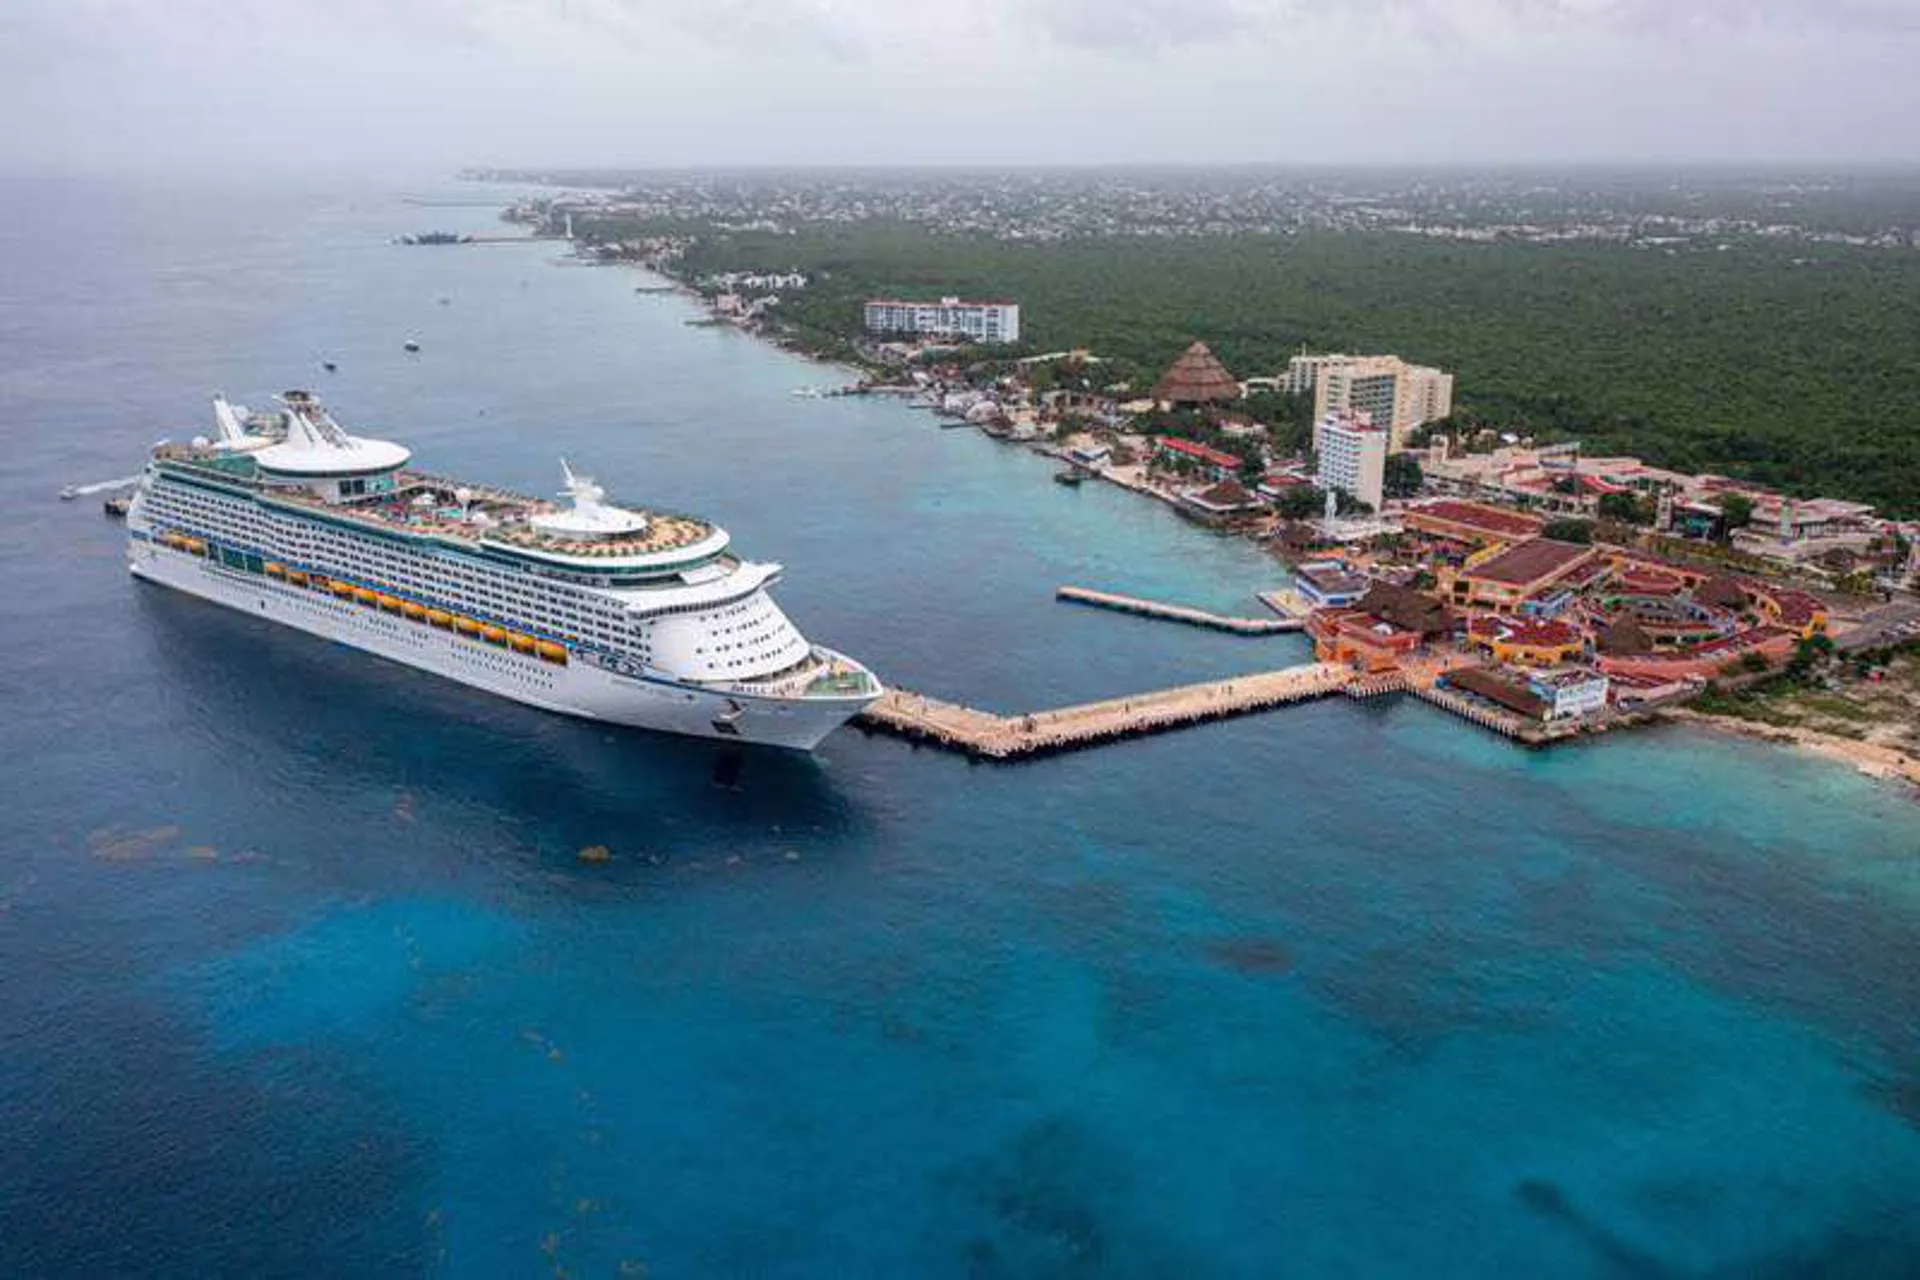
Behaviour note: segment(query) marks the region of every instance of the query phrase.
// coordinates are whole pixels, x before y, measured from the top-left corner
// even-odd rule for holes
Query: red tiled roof
[[[1520,538],[1536,535],[1545,523],[1535,517],[1479,503],[1444,500],[1410,510],[1408,516],[1422,516],[1472,529],[1503,538]]]
[[[1566,575],[1555,584],[1556,588],[1580,588],[1589,584],[1607,572],[1607,567],[1604,562],[1596,558],[1578,566],[1570,573]]]
[[[1445,678],[1447,684],[1471,693],[1526,716],[1543,719],[1547,709],[1545,701],[1526,688],[1503,678],[1485,668],[1465,667],[1447,671]]]
[[[1242,459],[1235,455],[1192,441],[1176,437],[1162,437],[1156,440],[1160,448],[1179,453],[1213,465],[1237,470],[1242,464]]]
[[[1580,630],[1567,623],[1556,620],[1531,620],[1484,616],[1473,618],[1469,625],[1469,634],[1476,639],[1501,641],[1531,647],[1558,647],[1579,643],[1582,637]]]
[[[1805,627],[1819,613],[1824,612],[1825,606],[1818,598],[1799,590],[1773,588],[1764,583],[1743,579],[1741,585],[1756,593],[1771,599],[1777,608],[1780,622],[1788,626]]]
[[[1533,538],[1514,545],[1463,573],[1465,577],[1515,586],[1522,586],[1563,575],[1593,553],[1593,547],[1582,544],[1566,543],[1544,538]]]
[[[1624,593],[1648,596],[1665,596],[1678,595],[1684,589],[1685,580],[1678,574],[1639,562],[1629,562],[1621,571],[1616,580],[1616,584]]]

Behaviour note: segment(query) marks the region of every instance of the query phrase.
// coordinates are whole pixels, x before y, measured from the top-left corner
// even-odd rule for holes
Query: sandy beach
[[[1774,726],[1732,717],[1714,715],[1673,707],[1661,713],[1667,720],[1715,729],[1769,742],[1795,746],[1819,755],[1847,763],[1868,776],[1901,780],[1920,787],[1920,758],[1895,748],[1807,729]]]

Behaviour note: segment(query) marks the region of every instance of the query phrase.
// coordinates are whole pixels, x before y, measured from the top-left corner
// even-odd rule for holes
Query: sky
[[[1920,160],[1920,0],[0,0],[0,170],[98,172],[131,169],[449,170],[468,165],[648,166],[1165,163],[1438,164]]]

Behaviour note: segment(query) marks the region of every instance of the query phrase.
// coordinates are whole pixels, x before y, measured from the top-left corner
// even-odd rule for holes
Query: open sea
[[[0,1275],[630,1276],[1889,1277],[1920,1275],[1920,806],[1904,791],[1781,749],[1669,728],[1533,754],[1409,701],[1331,701],[1015,767],[987,767],[846,729],[810,759],[613,730],[542,713],[129,579],[119,525],[59,488],[135,472],[152,440],[204,432],[214,390],[258,406],[283,387],[313,384],[351,427],[405,440],[428,468],[548,492],[563,455],[626,499],[707,513],[790,576],[776,594],[801,629],[907,686],[1008,712],[1300,661],[1300,639],[1221,636],[1054,603],[1069,581],[1251,613],[1273,563],[1113,488],[1053,486],[1048,462],[884,400],[792,398],[844,375],[687,320],[698,313],[633,271],[565,265],[555,244],[396,248],[399,232],[503,229],[488,208],[410,207],[397,189],[0,180],[0,647]],[[481,201],[500,190],[425,181],[410,194]]]

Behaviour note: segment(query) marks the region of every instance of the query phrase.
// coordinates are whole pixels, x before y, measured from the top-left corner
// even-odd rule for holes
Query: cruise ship
[[[562,463],[562,503],[413,470],[410,450],[397,443],[350,434],[308,391],[287,391],[275,411],[255,413],[216,397],[213,435],[155,446],[127,512],[129,569],[137,576],[547,710],[646,729],[808,750],[881,694],[880,684],[862,664],[804,639],[767,593],[782,569],[736,557],[724,530],[699,518],[613,505],[598,484]]]

